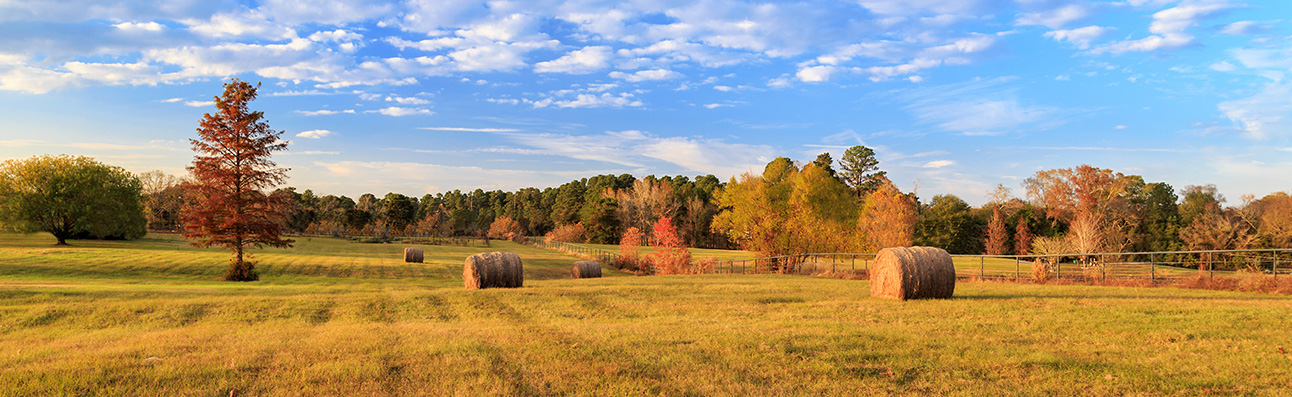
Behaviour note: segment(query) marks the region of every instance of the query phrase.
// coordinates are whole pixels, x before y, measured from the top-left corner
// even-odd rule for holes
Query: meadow
[[[48,236],[0,234],[0,395],[277,395],[366,394],[461,395],[735,395],[837,395],[882,394],[1014,395],[1205,394],[1284,395],[1292,392],[1292,338],[1292,298],[1280,295],[1208,290],[960,282],[952,300],[895,302],[870,298],[867,281],[780,275],[630,276],[608,268],[603,279],[568,280],[571,255],[496,240],[490,249],[426,245],[426,264],[402,263],[402,244],[362,244],[331,238],[300,239],[292,250],[256,250],[263,281],[248,283],[217,282],[229,255],[218,249],[192,249],[175,236],[155,235],[129,242],[73,241],[73,247],[55,247]],[[489,250],[517,252],[525,260],[526,287],[512,290],[464,290],[461,284],[461,264],[466,255]]]

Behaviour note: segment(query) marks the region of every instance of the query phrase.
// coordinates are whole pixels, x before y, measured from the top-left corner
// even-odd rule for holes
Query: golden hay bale
[[[882,249],[876,256],[870,271],[871,296],[880,298],[901,300],[914,299],[949,299],[953,295],[956,279],[955,269],[950,256],[945,250],[932,247],[897,247]]]
[[[404,248],[404,258],[405,262],[412,263],[422,263],[424,259],[424,254],[422,249],[418,248]]]
[[[579,261],[574,263],[571,269],[571,279],[592,278],[598,278],[602,277],[602,271],[601,266],[598,262],[592,261]]]
[[[521,260],[517,254],[508,252],[490,252],[471,256],[466,259],[463,272],[464,285],[468,289],[499,288],[518,288],[523,286],[523,269]]]

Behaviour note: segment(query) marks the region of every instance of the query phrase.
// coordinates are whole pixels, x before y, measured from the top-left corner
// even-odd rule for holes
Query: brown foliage
[[[1028,196],[1039,204],[1047,208],[1046,214],[1049,218],[1070,222],[1069,246],[1082,252],[1119,252],[1135,240],[1133,228],[1140,223],[1141,214],[1134,210],[1129,197],[1130,188],[1139,178],[1127,177],[1120,173],[1087,165],[1081,165],[1067,169],[1055,169],[1037,172],[1034,176],[1024,181]]]
[[[572,243],[587,243],[586,230],[581,222],[579,223],[563,225],[557,227],[544,236],[553,241]]]
[[[183,185],[192,195],[194,202],[184,208],[181,218],[185,230],[184,235],[196,247],[220,246],[231,249],[236,256],[224,279],[234,281],[250,281],[258,279],[253,263],[244,260],[244,249],[249,246],[290,247],[293,241],[281,237],[288,199],[285,195],[269,195],[263,191],[285,182],[287,169],[277,167],[271,159],[273,152],[286,150],[287,142],[279,140],[283,132],[272,130],[264,120],[264,113],[248,109],[248,103],[256,98],[257,86],[235,79],[225,85],[225,93],[215,98],[217,112],[204,114],[197,132],[200,139],[189,139],[197,155],[189,169],[194,180]]]
[[[508,216],[501,216],[494,221],[491,225],[487,235],[491,238],[498,239],[511,239],[509,236],[513,237],[519,235],[523,235],[523,229],[519,222]]]
[[[994,207],[992,216],[989,222],[988,231],[985,242],[985,253],[988,255],[1002,255],[1007,253],[1009,246],[1009,240],[1008,231],[1005,222],[1005,216],[999,207]]]
[[[621,269],[627,269],[635,271],[640,270],[642,262],[640,249],[644,236],[638,228],[634,227],[628,227],[625,231],[620,240],[620,254],[618,266]]]
[[[1033,237],[1026,218],[1020,218],[1016,227],[1014,238],[1015,241],[1014,250],[1015,255],[1026,255],[1030,253],[1032,244]]]

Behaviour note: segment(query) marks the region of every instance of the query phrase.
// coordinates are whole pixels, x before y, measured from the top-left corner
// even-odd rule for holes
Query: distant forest
[[[767,255],[816,252],[871,252],[889,246],[918,245],[940,247],[953,253],[982,254],[1077,253],[1287,247],[1292,243],[1292,198],[1282,192],[1259,198],[1247,196],[1231,207],[1213,185],[1176,188],[1164,182],[1145,182],[1142,177],[1084,165],[1071,168],[1040,171],[1023,183],[1025,199],[1014,197],[1008,189],[1000,185],[988,203],[974,208],[955,195],[941,194],[925,199],[897,189],[886,177],[870,149],[858,145],[847,151],[837,164],[827,153],[807,163],[780,157],[767,164],[761,174],[748,173],[724,182],[716,177],[599,175],[543,189],[453,191],[414,197],[392,192],[381,196],[367,193],[355,199],[287,187],[273,192],[287,197],[291,205],[283,221],[292,234],[389,237],[408,236],[547,236],[561,241],[615,244],[628,227],[648,232],[659,218],[671,218],[686,245],[707,248],[741,248]],[[178,213],[186,201],[180,178],[154,171],[142,175],[146,216],[150,230],[178,230]]]

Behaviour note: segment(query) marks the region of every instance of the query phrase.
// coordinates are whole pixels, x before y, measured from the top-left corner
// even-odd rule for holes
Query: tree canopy
[[[89,157],[62,155],[44,155],[21,160],[10,160],[0,163],[0,219],[16,231],[31,232],[42,231],[51,233],[60,245],[67,245],[66,240],[82,235],[98,238],[140,238],[146,233],[146,221],[142,204],[141,183],[138,178],[120,168],[99,163]]]

